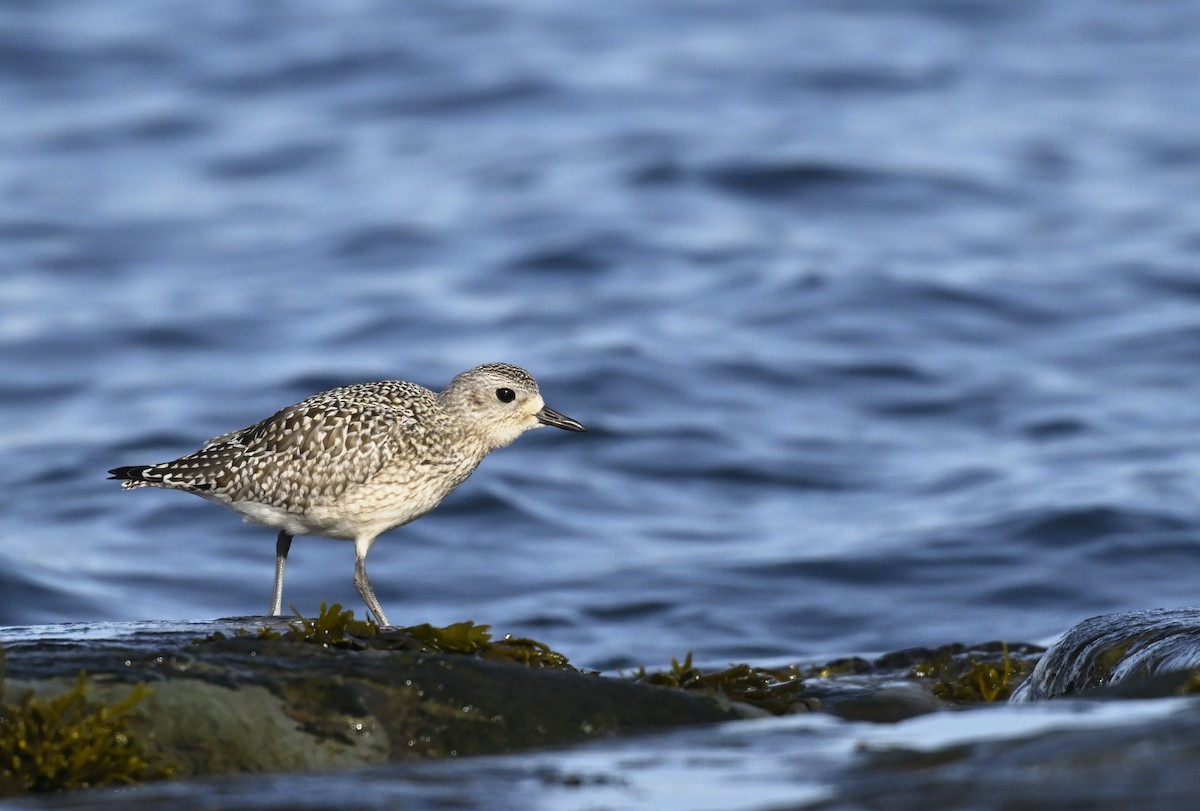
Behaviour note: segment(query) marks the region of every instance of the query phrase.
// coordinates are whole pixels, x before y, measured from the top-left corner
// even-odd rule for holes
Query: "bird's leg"
[[[282,603],[283,581],[287,558],[293,537],[285,531],[281,530],[278,536],[276,546],[276,563],[272,602],[270,616],[282,616]]]
[[[375,594],[366,572],[365,563],[365,557],[376,539],[372,537],[368,539],[356,539],[355,543],[356,551],[356,561],[354,582],[357,590],[377,623],[381,627],[387,627],[389,623]]]

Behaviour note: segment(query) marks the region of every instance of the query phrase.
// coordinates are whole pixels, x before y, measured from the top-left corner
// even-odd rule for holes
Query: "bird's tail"
[[[114,468],[108,471],[111,475],[107,478],[111,480],[120,480],[123,488],[128,489],[146,486],[153,486],[161,482],[161,476],[146,475],[154,466],[145,465],[127,466]]]

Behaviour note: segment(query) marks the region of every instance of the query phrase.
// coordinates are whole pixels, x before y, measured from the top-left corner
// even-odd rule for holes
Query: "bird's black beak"
[[[580,423],[547,407],[544,407],[533,416],[542,424],[557,427],[566,430],[577,432],[585,432],[587,429]]]

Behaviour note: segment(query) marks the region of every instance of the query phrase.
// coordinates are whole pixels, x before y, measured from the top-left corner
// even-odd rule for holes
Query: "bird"
[[[245,428],[216,436],[194,452],[164,463],[116,467],[107,472],[126,489],[156,487],[192,493],[236,511],[249,523],[277,529],[275,576],[270,615],[282,615],[284,571],[294,535],[309,535],[353,541],[356,555],[354,585],[379,627],[389,625],[366,572],[365,559],[380,534],[426,515],[467,478],[490,452],[508,445],[526,431],[546,425],[574,432],[587,431],[581,423],[547,407],[532,374],[507,363],[488,363],[458,374],[440,394],[413,382],[390,380],[337,387],[311,396]]]

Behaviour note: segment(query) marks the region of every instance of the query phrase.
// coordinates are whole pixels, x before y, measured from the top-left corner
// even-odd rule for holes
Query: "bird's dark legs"
[[[357,590],[377,623],[381,627],[387,627],[389,623],[374,592],[366,572],[365,563],[365,557],[376,538],[372,537],[366,540],[356,540],[356,561],[354,582]]]
[[[275,576],[270,616],[282,616],[282,603],[283,581],[287,558],[293,538],[294,537],[285,531],[281,530],[278,536],[276,546],[276,559]]]

